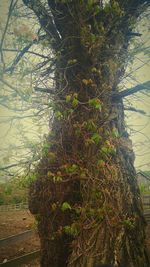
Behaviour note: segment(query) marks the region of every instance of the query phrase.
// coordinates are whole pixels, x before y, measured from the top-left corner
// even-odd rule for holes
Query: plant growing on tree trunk
[[[37,179],[30,187],[30,210],[37,217],[42,252],[41,267],[64,267],[93,267],[97,264],[108,263],[114,266],[143,267],[148,267],[150,263],[145,249],[144,240],[145,236],[144,231],[145,223],[141,203],[140,195],[136,180],[136,175],[134,167],[134,155],[131,142],[125,128],[124,117],[123,94],[118,93],[118,84],[125,71],[125,66],[127,59],[129,41],[132,35],[132,30],[138,16],[146,9],[149,1],[139,0],[132,0],[128,1],[118,0],[102,1],[68,0],[60,1],[48,0],[47,5],[38,0],[23,0],[24,4],[28,6],[34,12],[46,34],[49,45],[56,57],[55,84],[55,90],[53,94],[53,102],[54,118],[51,131],[47,139],[46,147],[43,151],[43,156],[36,171]]]

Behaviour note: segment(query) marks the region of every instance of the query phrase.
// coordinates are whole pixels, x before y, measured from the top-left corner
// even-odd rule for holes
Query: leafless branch
[[[24,162],[16,163],[2,167],[0,167],[0,171],[2,171],[12,168],[22,165],[29,163],[29,161]]]
[[[137,109],[133,107],[124,107],[124,111],[125,110],[141,113],[140,114],[144,115],[148,114],[146,112],[140,109]]]
[[[38,40],[34,39],[36,40],[34,40],[29,44],[22,49],[16,57],[11,66],[6,69],[5,72],[10,72],[12,74],[15,69],[16,66],[22,58],[28,51],[32,46],[34,44],[38,43],[40,39],[41,40],[45,38],[45,34],[44,36],[40,36]]]
[[[116,93],[112,96],[113,100],[117,100],[131,95],[136,93],[140,91],[146,90],[150,90],[150,81],[148,81],[142,84],[137,85],[134,87],[127,89],[116,94]]]
[[[2,35],[0,46],[1,59],[1,63],[2,61],[4,68],[5,66],[3,55],[3,51],[2,50],[5,37],[8,27],[11,16],[11,14],[14,8],[18,1],[19,0],[13,1],[15,0],[11,0],[8,13],[7,19],[4,31]]]
[[[10,84],[2,78],[0,78],[0,82],[1,82],[15,92],[18,93],[18,92],[17,88],[16,88]]]
[[[22,50],[18,55],[13,62],[11,66],[6,69],[5,72],[10,72],[12,74],[15,69],[16,66],[21,59],[24,55],[30,48],[33,44],[34,43],[30,43],[30,44],[23,48]]]
[[[31,160],[23,161],[21,161],[17,163],[15,163],[2,167],[0,167],[0,171],[4,171],[12,168],[21,166],[22,165],[31,164],[31,163],[36,161],[34,158],[31,162]]]
[[[5,119],[4,121],[0,121],[0,125],[2,123],[12,122],[10,121],[19,120],[30,118],[33,118],[38,116],[42,116],[42,112],[46,110],[47,109],[49,108],[45,108],[38,111],[39,112],[34,113],[31,115],[16,116],[9,117],[9,119]]]
[[[55,44],[58,43],[60,43],[61,40],[58,32],[53,19],[51,15],[48,12],[44,6],[41,2],[40,0],[23,0],[24,4],[28,7],[33,10],[33,11],[37,17],[41,26],[45,31],[48,37],[49,37],[54,40]]]
[[[55,93],[54,88],[44,88],[36,87],[33,89],[37,92],[41,92],[43,93],[54,94]]]
[[[37,55],[35,56],[41,57],[45,59],[48,59],[49,57],[45,55],[38,53],[34,51],[26,51],[26,53],[33,55]],[[17,52],[21,53],[21,50],[15,49],[11,49],[3,48],[3,51],[10,52],[14,52],[12,53]]]

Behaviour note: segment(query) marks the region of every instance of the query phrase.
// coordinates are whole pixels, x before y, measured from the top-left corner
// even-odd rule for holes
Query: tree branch
[[[11,16],[11,14],[17,2],[16,0],[14,4],[14,0],[11,0],[9,8],[8,15],[5,28],[3,33],[2,36],[1,40],[0,47],[1,60],[3,64],[4,68],[5,67],[4,58],[3,59],[3,54],[2,50],[5,37],[8,27]]]
[[[23,3],[28,7],[33,10],[33,11],[37,17],[41,26],[45,31],[48,37],[49,37],[54,40],[55,40],[55,45],[60,43],[61,40],[55,24],[52,17],[47,11],[43,4],[42,4],[40,0],[23,0]]]
[[[140,13],[141,15],[141,8],[143,12],[144,9],[145,10],[146,7],[150,4],[149,0],[125,0],[127,1],[121,0],[117,0],[121,7],[122,8],[123,8],[127,15],[127,16],[131,15],[138,16]]]
[[[52,94],[56,93],[54,91],[54,88],[44,88],[36,87],[34,89],[36,92],[40,92],[45,93]]]
[[[146,112],[140,109],[137,109],[133,107],[124,107],[124,110],[130,111],[137,112],[143,115],[147,115]]]
[[[41,57],[45,59],[48,59],[49,57],[45,55],[40,54],[34,51],[26,51],[26,53],[38,56],[39,57]],[[14,53],[15,52],[19,52],[20,54],[22,50],[14,49],[10,49],[4,48],[1,50],[8,52],[13,52]]]
[[[15,69],[16,66],[27,51],[29,50],[33,43],[30,43],[30,44],[23,48],[22,50],[18,55],[13,62],[11,66],[6,69],[5,72],[10,72],[12,74]]]
[[[18,88],[16,88],[10,84],[2,78],[0,78],[0,82],[1,82],[13,91],[17,93],[18,95],[19,93],[20,92],[16,89]]]
[[[120,99],[131,95],[143,90],[150,90],[150,81],[148,81],[142,84],[140,84],[136,86],[129,89],[127,89],[116,94],[116,92],[112,97],[112,98],[115,102],[115,100],[119,100]]]
[[[24,165],[30,163],[30,161],[24,161],[26,162],[22,162],[16,163],[2,167],[0,167],[0,171],[2,171],[12,168],[17,167],[21,165]]]
[[[24,47],[16,57],[11,66],[6,69],[5,72],[10,72],[12,74],[15,69],[16,66],[25,54],[26,54],[33,44],[35,44],[40,40],[44,39],[45,38],[45,34],[44,36],[40,36],[38,40],[36,40],[36,39],[31,42],[31,43]]]

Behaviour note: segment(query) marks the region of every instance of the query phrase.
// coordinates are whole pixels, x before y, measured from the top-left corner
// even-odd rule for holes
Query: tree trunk
[[[49,5],[52,11],[56,26],[62,38],[61,45],[54,46],[57,58],[55,75],[56,81],[56,89],[54,99],[54,119],[52,128],[44,148],[43,156],[37,170],[37,179],[30,189],[30,211],[37,216],[42,252],[41,267],[94,267],[100,263],[109,263],[114,266],[143,267],[149,267],[149,262],[144,243],[145,235],[144,231],[145,223],[139,190],[137,184],[134,166],[134,155],[131,142],[125,128],[123,103],[121,98],[113,98],[112,94],[117,93],[117,87],[120,78],[124,73],[124,67],[126,63],[127,50],[129,38],[127,34],[130,26],[121,13],[121,8],[115,11],[112,0],[109,12],[103,8],[101,12],[101,21],[94,15],[86,16],[95,9],[86,10],[84,1],[77,1],[75,5],[71,0],[68,5],[63,3],[54,4],[55,1],[49,1]],[[115,16],[121,20],[119,27],[116,21]],[[31,6],[38,17],[38,10]],[[112,25],[107,28],[108,21]]]

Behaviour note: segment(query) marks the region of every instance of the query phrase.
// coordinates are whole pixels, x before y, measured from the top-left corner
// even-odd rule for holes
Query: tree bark
[[[150,265],[144,242],[145,236],[144,228],[145,224],[141,202],[140,194],[137,184],[134,166],[134,155],[131,142],[126,130],[124,120],[124,109],[122,99],[112,99],[112,94],[116,92],[120,77],[124,74],[124,68],[126,61],[129,38],[128,33],[131,27],[128,16],[136,17],[137,13],[131,8],[135,6],[135,1],[130,1],[129,14],[126,13],[127,5],[123,6],[124,1],[111,1],[107,8],[99,5],[99,1],[94,1],[96,4],[88,5],[86,1],[48,1],[53,19],[49,21],[49,25],[45,20],[43,25],[42,14],[39,20],[42,26],[46,28],[46,33],[52,32],[48,28],[52,20],[53,31],[57,27],[57,38],[52,45],[57,57],[55,77],[56,81],[56,89],[53,97],[54,103],[54,119],[52,127],[43,151],[43,157],[40,162],[37,171],[37,181],[31,186],[29,203],[31,212],[37,217],[42,251],[41,267],[93,267],[100,263],[108,263],[114,266],[147,267]],[[24,1],[26,5],[30,2],[30,7],[38,17],[40,12],[33,1]],[[58,45],[58,38],[62,39]]]

